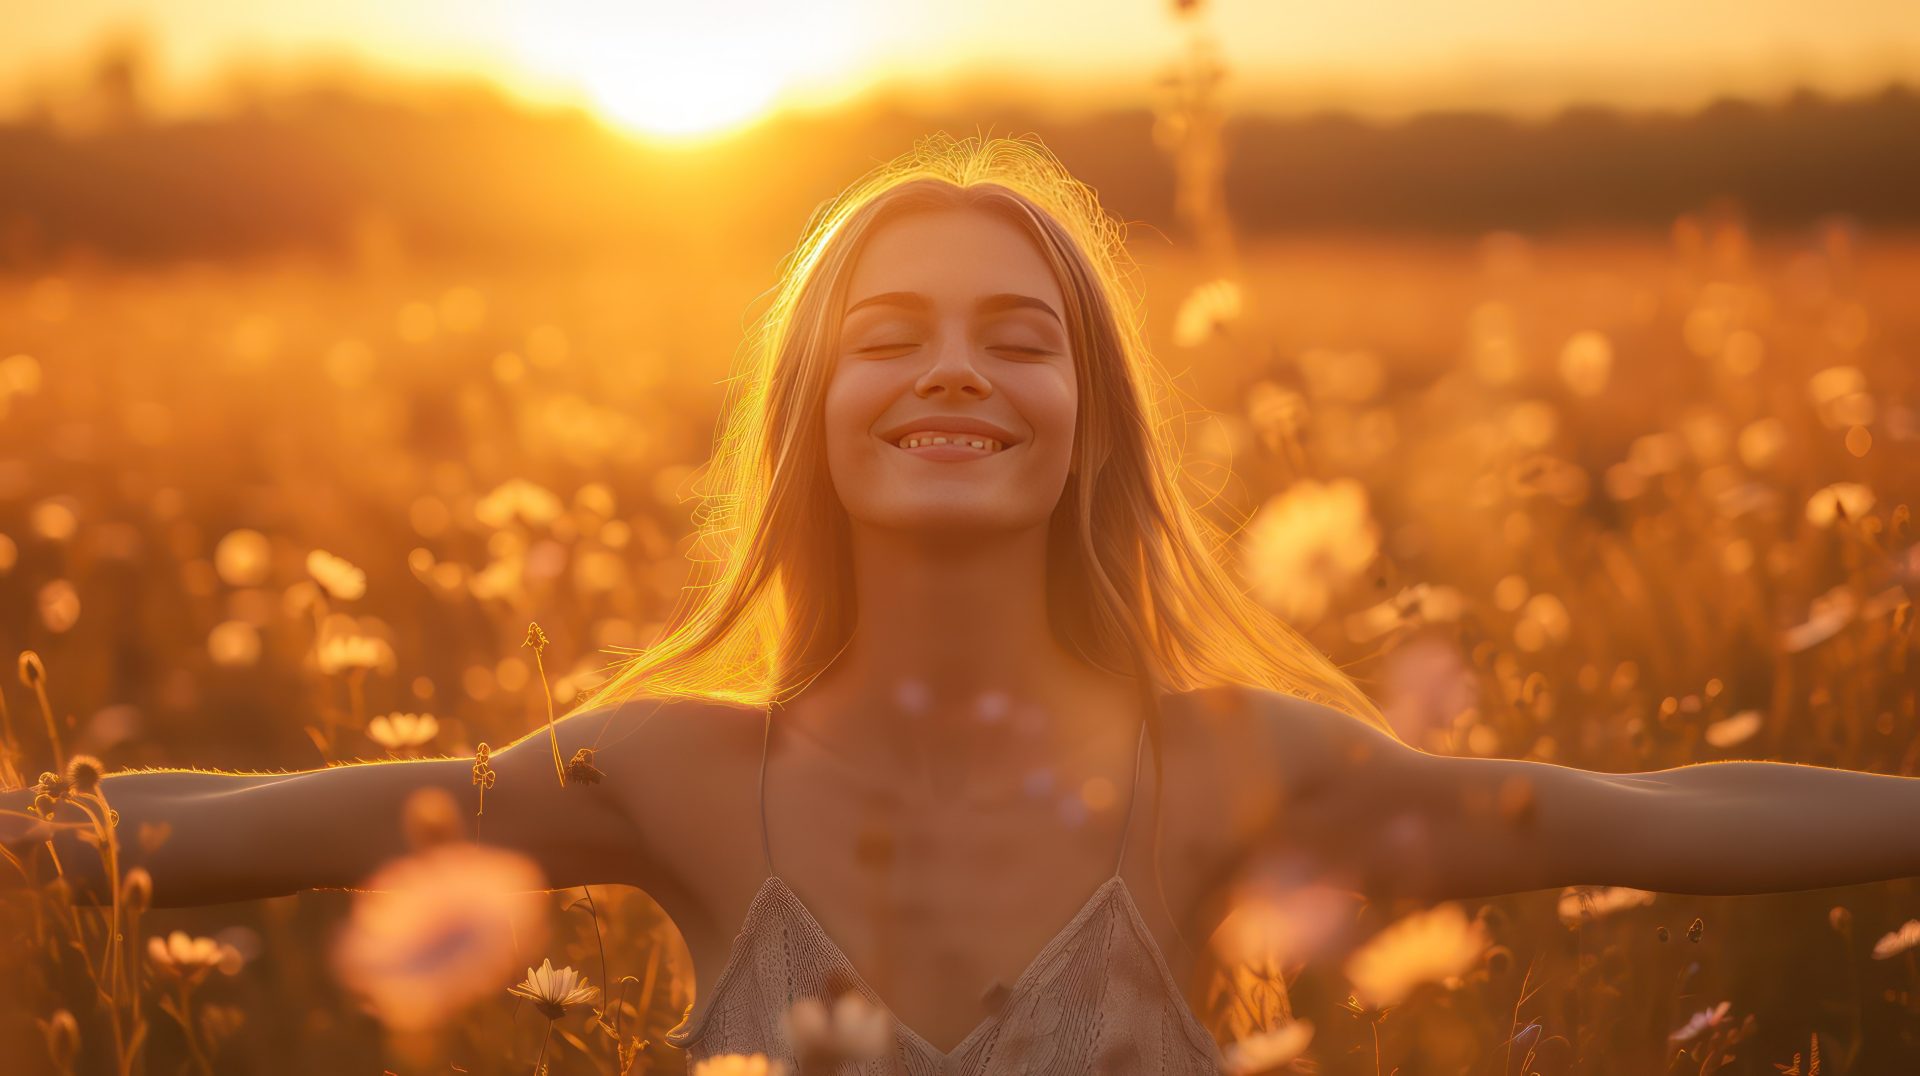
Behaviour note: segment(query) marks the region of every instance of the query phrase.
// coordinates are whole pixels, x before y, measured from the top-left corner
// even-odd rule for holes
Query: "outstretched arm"
[[[632,734],[662,702],[645,700],[573,714],[554,725],[564,761],[580,747],[599,745],[596,766],[612,779],[560,785],[546,725],[491,754],[494,783],[483,791],[473,785],[473,757],[355,763],[293,773],[259,774],[147,769],[109,774],[99,783],[107,804],[117,812],[122,872],[138,865],[150,872],[156,906],[203,904],[281,895],[302,889],[350,888],[364,881],[379,864],[407,850],[402,814],[409,795],[433,787],[451,794],[464,817],[466,835],[482,842],[523,852],[539,863],[551,888],[602,882],[641,883],[649,851],[620,782],[641,779],[643,737]],[[62,872],[81,900],[108,900],[101,854],[79,839],[77,829],[63,829],[53,841]],[[23,859],[44,839],[24,813],[34,800],[31,789],[0,793],[0,833],[8,850]],[[57,805],[55,823],[86,822],[77,803]],[[143,824],[166,837],[149,851],[139,839]],[[9,886],[22,881],[13,865],[0,864]]]
[[[1670,893],[1733,894],[1809,889],[1920,875],[1920,778],[1766,761],[1711,762],[1652,772],[1616,775],[1533,761],[1437,756],[1403,744],[1364,722],[1326,707],[1274,693],[1258,693],[1263,757],[1288,778],[1275,791],[1265,828],[1252,850],[1302,854],[1367,893],[1441,900],[1573,885],[1615,885]]]

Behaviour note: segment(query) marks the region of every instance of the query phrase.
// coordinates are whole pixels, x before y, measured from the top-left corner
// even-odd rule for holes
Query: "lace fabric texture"
[[[988,1073],[1066,1075],[1123,1073],[1150,1076],[1217,1076],[1223,1060],[1219,1047],[1192,1012],[1117,867],[1046,944],[1003,995],[999,1007],[945,1053],[895,1017],[892,1055],[839,1067],[838,1073],[862,1076],[983,1076]],[[705,991],[708,1003],[696,1018],[692,1010],[665,1038],[688,1053],[689,1072],[701,1061],[717,1055],[762,1053],[793,1065],[795,1054],[781,1029],[781,1014],[797,999],[810,996],[829,1000],[850,989],[893,1015],[791,888],[770,867],[767,877],[750,905],[722,972]],[[762,766],[762,828],[764,845],[764,754]]]

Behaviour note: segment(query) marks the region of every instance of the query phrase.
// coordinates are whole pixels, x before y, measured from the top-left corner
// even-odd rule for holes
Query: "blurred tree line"
[[[643,246],[783,249],[813,206],[836,193],[863,163],[888,159],[931,130],[1040,135],[1121,217],[1173,233],[1174,165],[1155,145],[1155,115],[1147,107],[1066,118],[1003,104],[918,112],[875,97],[835,113],[783,113],[738,136],[698,149],[665,148],[630,138],[583,111],[528,109],[481,82],[396,92],[377,83],[316,79],[294,89],[238,82],[222,115],[161,121],[142,110],[144,48],[137,38],[112,42],[94,56],[81,94],[46,95],[0,132],[0,267],[26,268],[78,252],[132,260],[216,256],[290,248],[362,257],[395,250],[437,255],[569,256]],[[1478,232],[1498,228],[1665,227],[1676,215],[1713,203],[1735,206],[1755,228],[1798,226],[1838,212],[1869,226],[1920,224],[1920,94],[1895,84],[1872,96],[1838,101],[1803,91],[1776,105],[1724,99],[1692,113],[1627,114],[1596,107],[1573,107],[1542,123],[1488,113],[1432,113],[1389,124],[1338,113],[1231,116],[1218,132],[1226,207],[1242,235],[1306,231]]]

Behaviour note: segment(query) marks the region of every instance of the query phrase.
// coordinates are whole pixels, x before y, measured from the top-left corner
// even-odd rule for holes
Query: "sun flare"
[[[730,0],[700,5],[614,5],[591,0],[572,0],[526,9],[513,28],[513,48],[533,76],[571,91],[608,120],[641,134],[672,140],[721,134],[745,126],[785,103],[822,101],[849,93],[873,25],[852,18],[848,0],[799,5],[752,3]]]

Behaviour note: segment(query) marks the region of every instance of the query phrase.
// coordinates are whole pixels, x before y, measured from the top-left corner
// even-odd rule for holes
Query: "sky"
[[[1132,105],[1151,101],[1154,78],[1194,35],[1212,39],[1228,72],[1222,91],[1228,108],[1290,110],[1336,106],[1381,116],[1460,106],[1540,113],[1576,101],[1638,107],[1688,107],[1721,94],[1774,98],[1799,85],[1837,94],[1871,91],[1898,77],[1920,82],[1920,21],[1912,0],[1633,0],[1550,6],[1533,0],[1352,0],[1331,4],[1284,0],[1202,0],[1197,18],[1176,17],[1170,0],[626,0],[329,0],[301,4],[278,0],[67,0],[49,5],[10,0],[6,34],[0,36],[0,114],[16,113],[31,93],[58,86],[103,34],[136,27],[152,45],[154,104],[171,113],[203,108],[235,60],[265,74],[345,62],[409,74],[479,74],[528,101],[582,103],[621,123],[658,134],[710,131],[783,107],[823,107],[880,83],[932,97],[963,78],[1046,87],[1035,99],[1063,107]]]

